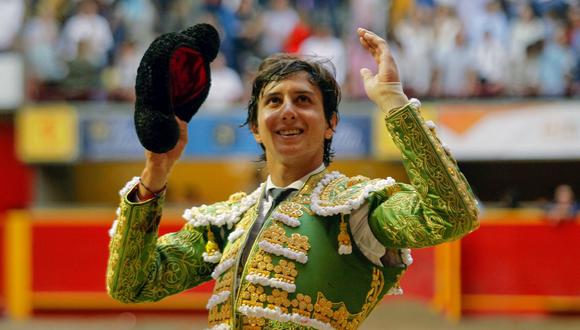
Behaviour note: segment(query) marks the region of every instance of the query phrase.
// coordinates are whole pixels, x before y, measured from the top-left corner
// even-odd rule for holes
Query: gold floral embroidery
[[[440,240],[442,235],[449,238],[459,237],[478,227],[477,216],[477,209],[474,197],[469,191],[468,184],[456,165],[455,160],[446,153],[437,137],[427,126],[415,111],[409,111],[408,106],[392,110],[385,119],[386,125],[392,136],[395,144],[401,149],[404,163],[412,183],[427,206],[435,209],[437,213],[446,214],[447,221],[452,224],[436,235]],[[432,218],[430,222],[440,226],[445,224]]]
[[[262,237],[264,241],[282,246],[286,245],[290,249],[297,252],[307,253],[310,248],[310,244],[308,241],[308,237],[297,233],[293,233],[290,237],[287,237],[284,229],[278,224],[273,224],[264,231]]]
[[[296,276],[298,275],[294,262],[281,259],[277,265],[273,269],[275,273],[274,278],[287,283],[294,284]]]
[[[290,217],[296,219],[302,216],[303,214],[302,207],[300,204],[293,202],[283,202],[277,210],[277,212],[281,213]]]
[[[231,304],[220,304],[213,307],[209,312],[208,322],[210,327],[223,323],[229,323],[231,320],[232,312],[231,308]]]
[[[310,249],[310,245],[308,241],[308,237],[306,236],[295,233],[293,233],[287,241],[288,247],[290,249],[294,251],[299,252],[305,253]]]
[[[249,284],[241,294],[241,300],[243,305],[253,306],[257,306],[261,307],[267,300],[267,295],[265,294],[264,287],[257,285]]]
[[[382,273],[379,268],[374,267],[372,277],[371,286],[367,294],[365,302],[360,312],[355,314],[350,313],[343,302],[333,302],[326,297],[322,292],[317,292],[317,297],[314,303],[311,296],[300,293],[296,294],[294,299],[289,299],[289,293],[285,291],[277,289],[273,289],[269,292],[263,287],[259,285],[248,284],[241,293],[242,297],[241,303],[248,306],[273,309],[278,308],[282,313],[291,314],[297,314],[307,318],[314,319],[328,324],[337,329],[342,329],[353,330],[358,328],[360,324],[367,316],[380,300],[384,285],[384,278]],[[265,323],[258,323],[256,319],[252,317],[243,316],[244,330],[246,325],[251,327],[250,329],[302,329],[305,327],[301,325],[290,326],[274,320],[265,320]]]

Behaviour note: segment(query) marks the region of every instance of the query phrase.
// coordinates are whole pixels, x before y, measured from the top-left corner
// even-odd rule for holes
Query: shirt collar
[[[274,188],[292,188],[298,190],[300,190],[304,185],[309,178],[313,175],[321,172],[326,168],[323,162],[321,165],[314,170],[307,174],[301,178],[288,185],[285,187],[280,187],[274,184],[271,179],[271,176],[269,175],[266,182],[266,191],[269,195],[270,190]]]

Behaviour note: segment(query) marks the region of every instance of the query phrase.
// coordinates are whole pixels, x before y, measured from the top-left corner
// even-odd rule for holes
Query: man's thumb
[[[363,80],[363,81],[367,81],[367,80],[372,78],[373,75],[371,71],[367,68],[362,68],[360,71],[361,76]]]

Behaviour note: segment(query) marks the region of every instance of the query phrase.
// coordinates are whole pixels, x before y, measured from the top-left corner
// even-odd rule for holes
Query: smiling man
[[[263,150],[269,178],[252,193],[234,193],[227,201],[188,209],[183,213],[187,223],[180,231],[157,238],[167,177],[187,142],[187,123],[179,121],[181,135],[175,148],[164,154],[146,152],[146,164],[141,177],[130,182],[121,193],[122,197],[118,222],[112,233],[107,278],[109,295],[123,302],[155,301],[213,279],[217,281],[207,305],[210,329],[356,329],[385,294],[400,294],[399,280],[412,261],[409,248],[424,247],[459,238],[478,227],[476,203],[468,185],[453,159],[435,136],[432,123],[425,123],[419,113],[420,104],[415,100],[409,102],[403,93],[396,65],[384,40],[368,30],[357,29],[361,44],[375,59],[378,69],[376,74],[365,68],[361,72],[367,95],[385,114],[386,126],[401,153],[411,184],[398,183],[391,179],[370,179],[362,176],[350,177],[326,169],[332,158],[331,143],[339,118],[340,89],[331,73],[320,62],[284,55],[275,55],[265,60],[258,70],[248,108],[247,124]]]

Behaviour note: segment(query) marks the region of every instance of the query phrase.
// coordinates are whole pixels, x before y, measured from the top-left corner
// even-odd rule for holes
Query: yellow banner
[[[376,159],[385,160],[400,160],[401,158],[399,151],[393,142],[392,139],[385,126],[385,115],[381,110],[376,110],[373,115],[372,127],[373,137],[372,135],[373,143],[373,154]],[[437,121],[437,112],[433,106],[423,104],[420,111],[422,116],[425,120],[431,120],[436,123]]]
[[[74,108],[67,105],[44,105],[40,106],[30,106],[22,109],[17,113],[16,122],[16,148],[19,158],[23,161],[29,163],[64,162],[70,162],[77,159],[79,151],[78,117]]]

